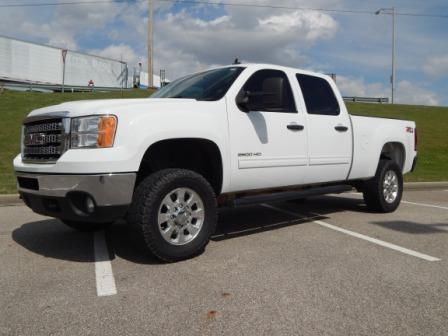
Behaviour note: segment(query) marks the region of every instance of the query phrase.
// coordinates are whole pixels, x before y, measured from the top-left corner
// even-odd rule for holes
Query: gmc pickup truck
[[[399,206],[403,189],[403,174],[413,170],[416,160],[416,127],[413,121],[373,118],[350,115],[333,80],[324,75],[296,69],[270,65],[249,64],[222,67],[184,77],[155,92],[150,98],[69,102],[32,111],[24,121],[21,153],[14,160],[19,192],[25,203],[37,213],[58,218],[72,228],[87,231],[102,228],[123,217],[137,228],[150,252],[163,261],[175,261],[192,257],[203,251],[215,229],[217,221],[217,208],[221,206],[238,206],[256,203],[294,199],[329,193],[339,193],[355,188],[363,193],[365,202],[372,211],[391,212]]]

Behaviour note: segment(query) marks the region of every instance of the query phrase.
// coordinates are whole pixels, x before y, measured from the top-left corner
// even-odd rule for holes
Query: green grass
[[[448,181],[448,107],[427,107],[423,106],[391,105],[348,103],[348,109],[352,114],[408,119],[416,121],[419,135],[419,161],[415,172],[406,176],[406,181]],[[16,188],[12,160],[20,150],[20,134],[21,124],[24,118],[31,110],[68,101],[92,99],[137,98],[147,97],[149,93],[144,90],[125,91],[122,96],[121,92],[115,92],[103,93],[99,92],[87,93],[57,93],[53,94],[6,91],[0,95],[0,194],[16,192]]]
[[[416,169],[414,172],[405,176],[406,181],[420,182],[425,181],[448,181],[448,107],[430,107],[426,106],[394,105],[366,104],[355,103],[348,103],[347,106],[350,113],[359,115],[398,118],[416,121],[418,132],[418,161]]]

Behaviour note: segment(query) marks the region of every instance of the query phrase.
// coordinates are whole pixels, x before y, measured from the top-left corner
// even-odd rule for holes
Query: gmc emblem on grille
[[[27,134],[24,139],[24,144],[28,146],[39,145],[45,145],[46,143],[46,134],[44,133],[34,133],[30,134]]]

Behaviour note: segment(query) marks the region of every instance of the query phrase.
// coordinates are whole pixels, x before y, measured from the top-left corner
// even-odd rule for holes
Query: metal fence
[[[344,96],[343,98],[345,102],[352,102],[371,103],[381,103],[379,104],[385,103],[389,103],[389,98],[385,97],[356,97]]]
[[[24,91],[45,92],[61,92],[63,86],[55,84],[38,84],[30,82],[28,83],[22,83],[3,81],[0,80],[0,91],[3,89],[7,89]],[[94,86],[90,87],[86,86],[82,86],[64,85],[64,92],[86,92],[99,91],[103,92],[116,91],[129,91],[133,90],[132,88],[108,87],[102,87]]]

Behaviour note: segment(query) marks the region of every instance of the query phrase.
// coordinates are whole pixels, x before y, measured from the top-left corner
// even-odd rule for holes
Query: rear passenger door
[[[304,74],[297,74],[296,78],[300,86],[303,98],[303,102],[306,108],[306,122],[308,138],[309,169],[305,179],[305,183],[314,183],[346,180],[350,168],[352,152],[352,133],[350,120],[343,101],[339,101],[334,90],[336,89],[334,83],[327,80],[326,78]]]

